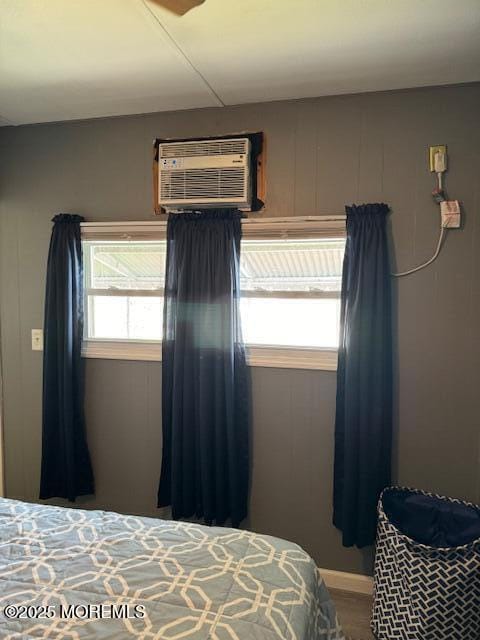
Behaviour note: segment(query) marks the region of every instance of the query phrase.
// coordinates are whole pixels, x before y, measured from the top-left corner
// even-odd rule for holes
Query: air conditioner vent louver
[[[193,143],[191,142],[161,144],[161,157],[167,158],[182,157],[191,157],[234,154],[243,154],[247,152],[245,143],[245,139],[235,139],[231,140],[203,141]]]
[[[204,198],[237,198],[242,197],[244,190],[244,173],[243,169],[227,168],[214,168],[201,170],[189,170],[181,172],[162,172],[162,179],[161,186],[163,199],[167,200],[188,199],[200,201]]]
[[[188,209],[208,207],[233,207],[246,209],[250,208],[250,142],[248,138],[198,141],[190,141],[163,143],[159,144],[159,204],[168,209]]]

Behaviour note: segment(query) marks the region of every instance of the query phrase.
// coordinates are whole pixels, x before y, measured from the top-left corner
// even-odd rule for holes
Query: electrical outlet
[[[438,145],[434,146],[430,146],[429,149],[429,163],[430,171],[433,172],[435,171],[435,161],[434,163],[435,154],[438,152],[444,153],[446,156],[447,150],[447,146],[445,145]]]
[[[31,332],[32,351],[43,351],[43,330],[41,329],[34,329]]]

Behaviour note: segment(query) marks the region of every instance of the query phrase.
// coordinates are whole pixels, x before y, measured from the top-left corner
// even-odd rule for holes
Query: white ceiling
[[[145,0],[0,0],[0,124],[21,124],[212,106],[475,81],[480,81],[480,0],[209,0],[183,17],[178,17]]]

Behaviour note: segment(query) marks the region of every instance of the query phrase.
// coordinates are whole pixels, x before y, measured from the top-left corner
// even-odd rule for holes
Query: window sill
[[[248,346],[247,351],[247,362],[250,366],[257,367],[302,369],[336,371],[337,367],[337,351],[333,349],[317,349],[286,347],[262,346]],[[83,358],[121,360],[146,361],[161,361],[162,357],[161,350],[161,343],[157,342],[90,340],[83,342],[82,353]]]
[[[247,362],[250,366],[257,367],[283,368],[304,369],[337,371],[337,351],[334,349],[322,349],[268,346],[247,346]]]
[[[84,340],[82,347],[82,355],[85,358],[102,359],[144,361],[161,361],[162,357],[161,346],[161,342],[141,341],[94,340]]]

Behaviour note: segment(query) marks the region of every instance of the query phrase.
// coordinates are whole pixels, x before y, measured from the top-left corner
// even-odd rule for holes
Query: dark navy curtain
[[[347,207],[347,234],[342,283],[339,357],[338,361],[335,436],[334,499],[334,525],[342,531],[344,546],[365,546],[375,542],[377,501],[383,488],[391,483],[392,402],[392,341],[390,269],[386,229],[388,206],[384,204],[370,204]]]
[[[171,214],[168,221],[167,234],[167,255],[162,356],[162,398],[163,442],[162,465],[157,506],[172,506],[172,516],[176,519],[195,516],[209,523],[222,524],[229,519],[235,527],[247,516],[249,465],[249,388],[244,346],[241,333],[239,301],[239,271],[241,228],[241,215],[238,211],[216,210],[210,212]]]
[[[84,219],[77,215],[59,214],[52,219],[54,223],[48,257],[44,324],[43,383],[43,424],[40,499],[60,497],[73,501],[78,496],[94,493],[93,474],[86,440],[83,403],[84,376],[81,355],[81,347],[83,328],[83,279],[80,222]]]

